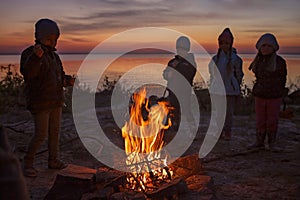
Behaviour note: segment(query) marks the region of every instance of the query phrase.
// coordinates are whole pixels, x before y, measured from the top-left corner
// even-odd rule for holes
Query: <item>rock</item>
[[[178,197],[180,195],[188,192],[188,189],[186,183],[181,178],[177,178],[168,183],[162,185],[156,190],[152,192],[149,192],[145,195],[149,198],[153,200],[169,199],[173,199]]]
[[[125,175],[125,173],[109,168],[105,167],[100,167],[102,168],[98,168],[96,174],[96,183],[100,183],[103,184],[108,183],[117,178],[121,176]]]
[[[94,178],[96,173],[96,169],[93,169],[81,166],[70,164],[66,167],[66,168],[60,171],[58,175],[65,176],[74,177],[84,179],[88,179],[90,180]]]
[[[174,162],[170,165],[176,176],[182,177],[186,178],[194,174],[203,174],[204,172],[204,167],[199,157],[198,158],[198,154],[192,154],[194,155],[190,155],[183,157],[179,158]]]
[[[81,200],[90,200],[94,199],[101,200],[105,200],[110,199],[111,195],[114,193],[114,189],[111,187],[106,187],[106,188],[99,190],[94,191],[96,192],[91,193],[87,193],[83,194]]]
[[[126,193],[121,192],[113,194],[110,198],[110,200],[124,200],[126,195],[124,194]]]
[[[58,200],[63,199],[61,200],[66,200],[81,199],[82,195],[91,191],[94,189],[93,179],[96,172],[96,170],[89,168],[73,165],[69,165],[68,167],[64,169],[58,174],[57,175],[54,183],[52,187],[45,197],[45,200],[50,200],[54,199]]]
[[[212,180],[210,176],[204,175],[193,175],[185,179],[187,185],[190,190],[198,192],[202,192],[206,186],[207,187],[208,185],[212,185]]]

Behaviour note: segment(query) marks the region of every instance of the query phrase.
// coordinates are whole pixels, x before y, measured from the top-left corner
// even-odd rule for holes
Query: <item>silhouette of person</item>
[[[173,117],[172,121],[174,130],[178,130],[180,121],[185,122],[189,124],[190,132],[196,132],[196,126],[194,118],[191,111],[191,100],[193,80],[195,76],[197,68],[193,53],[190,53],[190,41],[186,36],[182,36],[177,39],[176,43],[176,47],[177,55],[172,59],[168,63],[168,65],[164,71],[163,74],[164,79],[167,80],[167,90],[169,94],[167,98],[168,100],[174,108]],[[188,82],[188,84],[184,83]]]
[[[216,69],[220,74],[225,88],[226,96],[226,108],[225,123],[222,129],[221,139],[230,140],[231,138],[231,132],[233,121],[234,109],[241,93],[241,89],[240,85],[242,81],[244,74],[242,70],[243,60],[238,56],[235,48],[233,48],[233,42],[234,38],[229,28],[225,28],[218,38],[218,44],[219,46],[217,54],[213,56],[212,60],[209,64],[210,82],[210,91],[211,95],[215,95],[215,98],[217,101],[222,98],[217,96],[224,95],[220,93],[218,82],[216,74]],[[221,121],[220,118],[222,114],[218,111],[222,109],[215,108],[216,114],[217,124]],[[220,103],[216,102],[216,106],[225,106]]]
[[[59,139],[62,108],[64,101],[63,86],[71,86],[74,84],[74,80],[71,76],[65,75],[61,61],[56,51],[55,47],[60,34],[59,28],[55,22],[49,19],[41,19],[35,23],[35,32],[36,44],[27,48],[22,52],[20,65],[20,69],[25,81],[25,93],[27,102],[27,106],[33,116],[35,124],[35,133],[29,145],[28,151],[24,158],[24,176],[36,176],[37,172],[34,166],[34,162],[35,154],[48,136],[48,144],[49,154],[48,167],[52,169],[61,169],[68,166],[59,159]]]
[[[0,180],[0,199],[4,199],[25,200],[30,200],[29,195],[25,180],[23,176],[20,164],[18,159],[13,153],[6,134],[5,129],[0,123]]]
[[[286,61],[280,56],[276,53],[279,49],[279,45],[274,34],[266,33],[260,37],[256,44],[258,52],[255,58],[251,64],[248,70],[252,70],[256,78],[254,86],[252,91],[255,98],[256,126],[256,143],[248,148],[264,148],[264,143],[266,135],[268,136],[268,142],[270,150],[278,151],[278,149],[275,144],[277,132],[279,119],[280,107],[284,95],[286,90],[285,89],[287,70]]]

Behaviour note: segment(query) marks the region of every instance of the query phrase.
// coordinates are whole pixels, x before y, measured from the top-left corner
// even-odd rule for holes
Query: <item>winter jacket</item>
[[[42,49],[44,50],[44,54],[41,58],[37,57],[33,52],[34,46],[30,46],[22,52],[20,65],[20,69],[21,73],[24,77],[25,83],[25,93],[27,102],[27,106],[29,110],[33,113],[39,112],[48,109],[62,106],[64,102],[63,87],[63,83],[65,76],[66,76],[62,66],[62,63],[57,53],[54,52],[54,50],[50,50],[46,47],[42,45]]]
[[[193,54],[188,54],[188,57],[190,57],[186,59],[178,55],[174,56],[176,57],[172,59],[168,62],[168,66],[164,72],[164,78],[168,81],[168,85],[174,85],[178,84],[180,85],[178,78],[176,75],[171,78],[168,78],[166,74],[167,73],[168,73],[169,68],[175,69],[178,72],[187,80],[190,86],[192,86],[194,77],[196,73],[196,65],[194,59]]]
[[[168,81],[167,84],[167,89],[169,93],[168,100],[177,110],[177,112],[180,106],[183,112],[187,111],[188,112],[190,108],[190,102],[192,91],[193,80],[196,73],[196,65],[193,54],[189,53],[186,58],[180,57],[182,56],[177,55],[172,59],[168,63],[168,67],[164,71],[164,75],[163,73],[164,78]],[[176,117],[179,115],[175,113]]]
[[[223,94],[220,87],[222,83],[220,79],[219,81],[216,74],[218,72],[215,70],[218,70],[222,79],[224,86],[226,94],[227,95],[240,95],[241,92],[240,87],[244,74],[242,70],[242,66],[243,62],[241,58],[233,51],[231,54],[231,60],[229,64],[229,56],[226,54],[221,50],[219,56],[215,55],[212,59],[209,64],[210,82],[210,92],[213,94]]]
[[[285,60],[281,57],[277,55],[276,60],[276,67],[275,71],[267,70],[265,66],[267,65],[267,59],[264,57],[258,60],[258,62],[255,67],[251,70],[255,73],[256,80],[253,87],[253,95],[257,97],[269,99],[274,98],[278,98],[283,97],[285,90],[286,79],[287,73],[287,69]]]

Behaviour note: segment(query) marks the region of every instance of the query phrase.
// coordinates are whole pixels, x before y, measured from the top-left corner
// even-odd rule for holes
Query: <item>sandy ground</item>
[[[300,161],[299,157],[300,143],[300,116],[296,114],[292,119],[280,119],[278,137],[278,144],[279,152],[273,152],[265,150],[252,151],[248,151],[246,147],[252,144],[255,140],[255,120],[253,115],[249,116],[235,116],[232,141],[226,141],[220,140],[214,148],[203,160],[205,168],[206,174],[211,176],[214,182],[215,194],[215,199],[300,199]],[[60,151],[61,159],[68,163],[93,168],[95,169],[104,165],[89,154],[82,144],[78,136],[72,119],[72,115],[68,113],[64,113],[62,122]],[[21,162],[26,151],[27,145],[34,131],[32,119],[30,113],[24,110],[18,110],[0,116],[0,121],[6,128],[9,140]],[[46,142],[38,152],[35,165],[38,170],[38,177],[34,178],[26,178],[26,180],[30,193],[32,199],[43,199],[51,187],[55,180],[56,174],[60,171],[47,169],[47,158],[48,154]],[[109,137],[116,143],[122,145],[122,140],[120,130],[113,125],[112,119],[105,114],[106,109],[102,109],[100,119],[106,132],[110,133]],[[210,116],[204,114],[200,123],[197,138],[185,154],[191,154],[198,153],[208,122]]]

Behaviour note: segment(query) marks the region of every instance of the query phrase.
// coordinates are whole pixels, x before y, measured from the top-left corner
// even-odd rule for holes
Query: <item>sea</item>
[[[174,54],[148,54],[132,53],[123,55],[115,54],[59,54],[62,61],[65,73],[77,77],[78,81],[93,90],[102,88],[106,81],[114,81],[122,87],[126,89],[135,89],[145,86],[154,88],[155,87],[159,88],[166,85],[166,82],[162,76],[163,71],[167,65],[169,60],[173,58]],[[300,54],[279,54],[286,60],[288,73],[286,86],[290,88],[290,92],[300,88]],[[197,72],[194,82],[199,88],[207,88],[207,84],[209,79],[208,64],[213,55],[207,54],[196,54]],[[19,73],[20,63],[20,55],[0,55],[0,63],[1,69],[0,74],[0,78],[4,77],[8,65],[11,65],[10,70],[14,73]],[[243,61],[243,67],[244,77],[243,84],[251,88],[255,79],[253,73],[247,69],[255,56],[255,54],[239,54]]]

